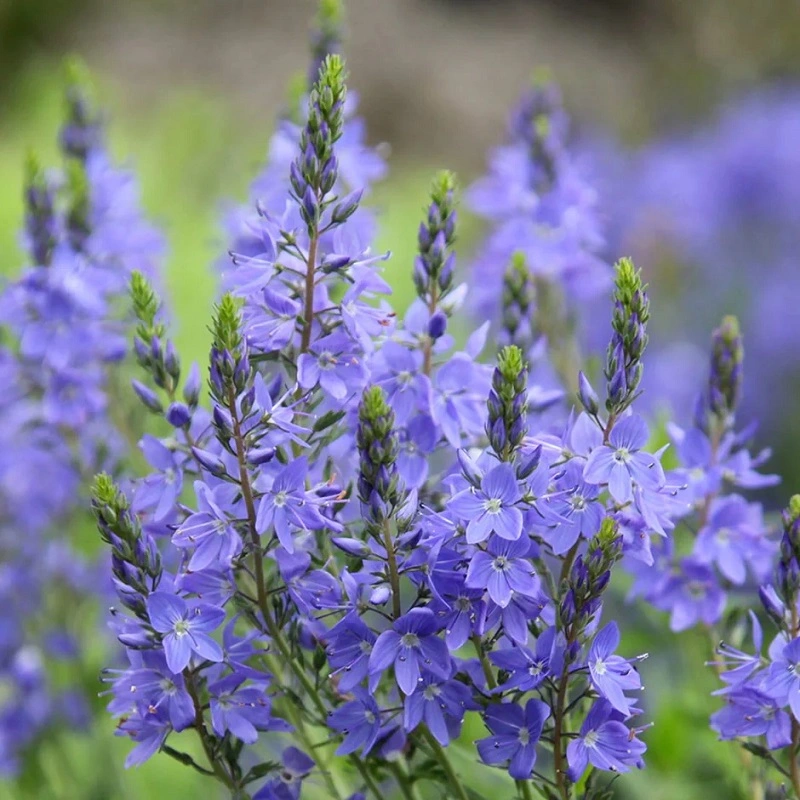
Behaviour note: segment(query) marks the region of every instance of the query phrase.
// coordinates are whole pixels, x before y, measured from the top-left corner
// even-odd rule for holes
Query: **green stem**
[[[471,640],[478,656],[489,688],[493,689],[497,688],[497,683],[486,654],[481,637],[476,634],[472,634]]]
[[[522,800],[533,800],[530,786],[528,780],[516,780],[516,785],[521,795]]]
[[[310,344],[314,312],[314,300],[315,274],[318,244],[318,236],[313,236],[310,241],[308,255],[305,279],[304,308],[303,315],[304,324],[302,332],[300,354],[307,353]]]
[[[396,555],[389,525],[389,519],[383,521],[382,527],[383,537],[383,542],[387,552],[387,562],[389,574],[389,578],[392,594],[392,609],[393,617],[396,621],[402,614],[400,591],[400,583]]]
[[[194,676],[187,668],[184,672],[185,686],[192,700],[195,710],[195,719],[194,726],[197,732],[206,756],[213,771],[218,780],[226,786],[231,792],[232,796],[236,796],[240,789],[221,763],[217,760],[206,728],[201,706],[194,680]]]
[[[230,388],[228,399],[233,425],[240,482],[247,515],[248,525],[253,546],[254,564],[258,606],[269,634],[283,658],[309,697],[324,721],[327,716],[327,709],[316,688],[302,668],[292,656],[291,648],[286,641],[280,628],[272,616],[268,601],[264,579],[263,558],[260,539],[255,525],[256,515],[252,489],[245,459],[244,442],[236,409],[234,390]],[[367,786],[379,800],[383,796],[359,756],[353,754],[348,758],[360,772]]]
[[[395,761],[389,761],[388,766],[390,771],[396,779],[399,788],[404,800],[420,800],[415,784],[411,781],[409,777]]]
[[[448,758],[446,753],[440,744],[426,726],[422,726],[420,729],[424,738],[433,751],[434,756],[442,768],[449,782],[449,788],[452,792],[451,798],[455,800],[469,800],[467,793]]]

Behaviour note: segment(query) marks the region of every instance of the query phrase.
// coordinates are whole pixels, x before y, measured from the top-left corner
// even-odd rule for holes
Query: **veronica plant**
[[[608,774],[643,766],[635,694],[641,687],[636,662],[619,656],[617,623],[600,624],[603,597],[615,565],[628,549],[641,548],[641,535],[625,538],[635,519],[667,526],[666,498],[671,493],[657,456],[646,452],[646,424],[629,411],[635,385],[622,401],[611,387],[604,418],[586,382],[587,409],[556,433],[530,430],[537,413],[524,353],[514,345],[502,349],[494,369],[477,363],[486,325],[456,354],[447,327],[467,290],[453,284],[457,204],[452,175],[437,175],[419,234],[414,279],[419,297],[400,323],[386,302],[366,302],[389,289],[377,272],[381,262],[342,234],[357,211],[360,193],[340,195],[338,145],[344,138],[346,95],[342,60],[327,55],[311,91],[280,218],[262,216],[262,253],[234,267],[258,278],[221,299],[214,313],[209,373],[212,413],[199,407],[196,372],[185,379],[159,316],[156,295],[142,275],[131,283],[137,317],[136,354],[151,380],[136,389],[146,406],[172,424],[171,435],[142,442],[154,471],[131,487],[130,499],[107,475],[96,480],[93,506],[103,539],[110,547],[121,610],[113,623],[130,665],[108,675],[119,732],[137,743],[127,762],[137,765],[160,750],[224,785],[232,797],[354,796],[420,798],[433,789],[464,800],[476,793],[462,781],[460,765],[466,758],[502,772],[518,797],[604,797]],[[612,369],[638,376],[645,343],[646,299],[638,273],[625,261],[618,266],[614,336],[626,354]],[[466,719],[480,715],[487,730],[473,747],[459,738]],[[202,761],[182,749],[175,734],[191,730],[201,743]]]
[[[472,266],[472,273],[483,289],[471,303],[478,318],[501,322],[500,339],[520,345],[537,368],[537,375],[549,390],[559,385],[577,391],[576,376],[582,362],[578,351],[579,327],[586,303],[603,295],[611,281],[611,270],[600,254],[605,239],[595,190],[588,180],[585,170],[568,146],[569,122],[557,87],[547,79],[539,79],[523,94],[510,119],[507,144],[492,151],[488,173],[469,189],[468,199],[471,209],[489,222],[490,230]]]
[[[5,687],[0,705],[0,773],[37,770],[35,752],[61,728],[87,728],[94,671],[85,654],[86,620],[91,620],[91,587],[106,587],[101,569],[64,534],[81,526],[83,482],[99,468],[117,470],[126,449],[125,416],[115,398],[115,373],[126,352],[126,305],[119,302],[133,269],[156,270],[162,248],[160,234],[143,218],[133,177],[114,166],[104,146],[101,118],[90,98],[82,70],[74,64],[68,69],[65,122],[59,137],[65,168],[47,172],[32,155],[26,167],[24,249],[28,263],[0,292],[0,369],[6,389],[0,402],[0,596],[3,601],[0,616],[0,679]],[[63,663],[59,669],[45,669],[44,659]]]

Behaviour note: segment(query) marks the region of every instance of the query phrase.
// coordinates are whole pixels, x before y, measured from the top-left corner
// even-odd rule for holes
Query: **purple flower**
[[[628,717],[631,713],[631,701],[625,697],[624,691],[641,689],[641,683],[639,675],[630,662],[619,656],[613,654],[620,642],[620,634],[616,622],[611,622],[597,634],[591,646],[588,658],[588,665],[592,684],[601,696],[608,700],[612,707]]]
[[[232,507],[234,498],[238,489],[225,483],[210,490],[204,483],[197,481],[195,487],[198,504],[198,511],[190,515],[178,528],[172,539],[173,544],[181,548],[195,548],[188,565],[190,571],[202,570],[213,564],[223,567],[230,566],[232,559],[240,553],[242,548],[242,541],[229,516],[222,508]]]
[[[301,354],[297,362],[297,381],[304,389],[311,389],[318,384],[334,400],[341,401],[360,392],[367,380],[367,372],[362,362],[360,351],[351,338],[340,333],[333,333],[314,342],[310,347],[310,352]]]
[[[141,439],[140,446],[149,464],[157,470],[145,479],[142,487],[136,496],[137,506],[144,508],[154,508],[153,515],[154,522],[162,520],[174,509],[183,486],[182,457],[169,449],[153,436],[147,435]]]
[[[474,620],[478,612],[477,607],[484,593],[483,588],[475,589],[467,588],[462,581],[452,581],[448,584],[444,584],[440,591],[440,599],[435,605],[437,616],[445,629],[445,640],[450,651],[456,651],[466,643],[473,631]]]
[[[332,675],[339,674],[338,688],[341,692],[349,692],[367,677],[370,657],[377,637],[357,615],[349,614],[337,623],[326,635],[328,658],[333,671]]]
[[[125,714],[129,712],[132,704],[138,704],[149,709],[166,708],[169,721],[175,731],[180,731],[191,726],[195,719],[195,708],[191,697],[185,687],[183,676],[168,669],[162,654],[151,651],[142,651],[143,665],[139,668],[132,668],[124,671],[114,683],[113,690],[114,698],[107,708],[113,713]]]
[[[508,606],[514,592],[530,597],[536,596],[540,584],[528,559],[531,543],[526,537],[512,541],[494,536],[489,540],[486,552],[479,549],[471,559],[466,578],[467,587],[487,590],[490,597],[499,607]]]
[[[451,661],[449,651],[444,641],[437,636],[439,626],[433,612],[427,608],[415,608],[396,620],[391,630],[385,631],[379,636],[373,647],[369,662],[369,674],[381,673],[394,664],[397,683],[404,694],[409,695],[415,691],[424,671],[444,680],[450,677]]]
[[[151,624],[155,630],[163,635],[163,645],[168,667],[174,673],[179,673],[188,665],[193,652],[207,660],[217,662],[223,659],[222,647],[207,634],[219,626],[225,618],[225,612],[221,609],[205,604],[200,604],[189,607],[185,600],[175,595],[160,591],[150,594],[147,600],[147,609]]]
[[[724,577],[736,585],[742,585],[746,581],[747,564],[755,554],[753,551],[758,539],[762,539],[764,545],[769,546],[764,534],[760,503],[747,503],[740,495],[730,495],[712,500],[707,524],[699,531],[693,554],[704,563],[715,563]]]
[[[659,608],[671,611],[670,627],[674,631],[681,631],[689,628],[701,621],[708,625],[717,624],[725,607],[726,596],[713,573],[708,567],[690,558],[683,558],[680,563],[680,570],[668,578],[651,601]]]
[[[725,740],[741,737],[766,737],[767,747],[771,750],[779,749],[787,746],[791,743],[791,717],[780,707],[781,702],[754,687],[746,685],[737,688],[724,696],[727,705],[711,716],[711,727]]]
[[[290,746],[283,751],[282,758],[282,768],[278,776],[270,780],[253,796],[253,800],[299,800],[302,782],[311,772],[315,766],[315,762],[307,755],[296,747]]]
[[[578,737],[570,742],[567,748],[567,757],[571,779],[577,783],[589,763],[600,770],[616,772],[628,772],[631,766],[643,767],[641,757],[646,750],[646,745],[636,738],[634,730],[629,729],[620,721],[614,718],[614,710],[608,701],[600,698],[591,708],[582,726]]]
[[[596,484],[606,484],[613,499],[621,505],[633,500],[632,481],[644,489],[657,490],[665,483],[665,477],[657,456],[642,451],[648,440],[647,426],[640,416],[629,416],[617,422],[609,437],[609,445],[602,445],[594,449],[590,454],[585,467],[583,476],[585,481]]]
[[[308,466],[305,456],[292,461],[278,473],[269,489],[260,500],[256,522],[257,531],[263,535],[272,526],[281,545],[290,553],[294,552],[293,530],[322,529],[327,523],[305,491],[305,482]]]
[[[409,420],[417,411],[430,412],[432,397],[432,392],[429,378],[421,372],[423,358],[421,353],[395,342],[389,341],[380,350],[379,358],[380,372],[382,376],[377,382],[386,392],[388,402],[393,408],[398,426],[405,426]]]
[[[412,732],[422,721],[426,724],[432,734],[442,746],[447,746],[451,740],[458,737],[466,710],[476,710],[481,707],[472,700],[472,692],[468,686],[456,680],[440,681],[427,675],[418,686],[415,692],[404,699],[404,717],[403,726],[406,732]]]
[[[258,739],[258,731],[288,731],[292,729],[283,720],[272,717],[270,700],[263,687],[241,687],[243,677],[232,674],[209,686],[211,716],[213,730],[217,736],[222,737],[229,731],[235,737],[248,744],[254,744]]]
[[[535,653],[524,647],[511,647],[493,652],[490,656],[491,662],[509,674],[508,680],[497,689],[498,692],[514,689],[524,692],[535,690],[539,686],[549,677],[560,674],[563,664],[563,645],[556,640],[556,627],[548,627],[536,640]]]
[[[768,668],[764,677],[761,687],[764,693],[778,701],[783,705],[788,704],[795,718],[800,720],[800,638],[795,638],[783,647]]]
[[[582,480],[582,469],[574,458],[565,467],[564,474],[556,484],[557,491],[553,494],[545,508],[557,517],[556,521],[544,531],[543,535],[556,555],[565,555],[580,537],[589,539],[598,532],[605,511],[603,505],[598,500],[599,488]]]
[[[128,755],[125,761],[126,768],[141,765],[158,752],[165,741],[170,731],[170,725],[165,712],[161,711],[156,713],[134,714],[124,717],[117,727],[115,735],[126,736],[138,744]]]
[[[475,544],[486,540],[492,532],[507,540],[515,540],[521,538],[523,517],[518,505],[523,497],[513,468],[510,464],[500,463],[487,472],[481,479],[480,488],[472,486],[460,492],[450,499],[448,508],[461,519],[468,520],[466,534],[468,543]]]
[[[481,760],[488,765],[495,765],[509,762],[508,772],[515,780],[525,780],[531,777],[536,761],[536,745],[541,735],[544,723],[551,713],[549,707],[540,700],[532,699],[527,702],[524,711],[519,705],[512,703],[490,705],[484,715],[485,724],[494,735],[477,741],[476,743]]]
[[[328,726],[334,730],[345,734],[344,742],[337,748],[336,755],[347,755],[361,749],[362,755],[366,756],[373,748],[381,731],[380,710],[375,700],[363,689],[357,688],[352,692],[357,698],[344,704],[329,714],[327,720]]]

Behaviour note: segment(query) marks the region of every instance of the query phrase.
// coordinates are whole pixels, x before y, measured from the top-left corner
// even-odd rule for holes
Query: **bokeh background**
[[[607,225],[609,259],[632,251],[654,288],[654,351],[665,353],[654,369],[654,389],[669,385],[679,414],[703,368],[706,336],[724,309],[741,313],[753,369],[746,380],[747,412],[763,416],[761,440],[777,448],[773,465],[785,478],[775,500],[800,486],[798,394],[800,369],[800,6],[795,0],[754,4],[747,0],[348,0],[346,57],[372,141],[387,143],[391,172],[371,200],[381,211],[380,248],[394,251],[388,272],[401,308],[412,294],[410,275],[417,221],[433,169],[454,168],[465,186],[483,171],[487,148],[502,141],[509,110],[535,69],[546,66],[561,89],[575,124],[575,146],[595,176]],[[224,201],[242,200],[265,155],[267,141],[293,75],[304,70],[314,0],[0,0],[0,273],[12,274],[23,263],[18,247],[23,159],[28,146],[54,161],[56,131],[61,115],[61,61],[67,53],[80,53],[97,77],[99,98],[108,110],[113,151],[133,163],[141,180],[145,205],[166,231],[170,246],[167,287],[184,358],[202,360],[207,348],[206,320],[217,287],[211,265],[223,250],[219,221]],[[618,603],[629,622],[626,650],[654,653],[644,667],[648,717],[658,722],[648,733],[648,770],[618,782],[620,798],[734,800],[747,795],[734,745],[719,744],[707,726],[715,680],[703,664],[710,646],[701,632],[665,637],[665,619]],[[20,780],[0,785],[0,798],[117,799],[210,796],[190,772],[161,757],[128,774],[120,770],[127,744],[111,738],[114,722],[101,713],[87,733],[74,732],[43,745]],[[461,247],[466,256],[482,232],[476,220],[466,215]]]

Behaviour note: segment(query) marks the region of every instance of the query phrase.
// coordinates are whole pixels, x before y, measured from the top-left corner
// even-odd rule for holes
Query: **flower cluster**
[[[781,782],[786,778],[796,793],[800,790],[800,765],[798,761],[798,743],[800,739],[800,680],[798,676],[800,657],[800,628],[797,593],[800,589],[800,496],[794,495],[782,516],[783,529],[777,566],[772,583],[761,586],[760,595],[764,611],[778,631],[763,654],[763,629],[752,610],[750,616],[754,653],[745,652],[732,644],[721,642],[717,651],[721,659],[713,664],[725,686],[716,693],[726,702],[724,706],[711,717],[712,728],[725,740],[740,739],[752,754],[764,760],[779,773]]]
[[[259,277],[222,298],[214,313],[210,362],[211,414],[199,407],[196,372],[181,385],[181,367],[158,316],[158,301],[144,277],[135,275],[131,292],[139,323],[134,347],[151,385],[136,384],[144,405],[172,425],[170,437],[142,441],[153,472],[132,486],[130,499],[105,475],[95,483],[94,507],[102,537],[112,550],[115,583],[124,613],[112,623],[129,656],[129,667],[110,673],[111,711],[122,717],[118,732],[136,742],[128,763],[140,763],[160,750],[214,777],[238,797],[299,796],[303,779],[323,781],[331,798],[359,791],[378,798],[395,788],[408,797],[429,781],[462,800],[469,795],[451,757],[467,715],[480,713],[488,731],[475,745],[484,765],[502,767],[524,798],[538,785],[551,786],[554,797],[571,797],[581,779],[603,792],[602,773],[641,767],[645,748],[632,721],[641,684],[635,663],[616,654],[621,636],[615,622],[600,627],[604,592],[622,555],[648,547],[648,531],[668,529],[670,489],[642,419],[629,413],[637,382],[628,377],[623,401],[611,372],[605,418],[588,381],[583,377],[585,410],[555,430],[534,429],[540,410],[522,349],[512,344],[501,351],[494,369],[477,362],[488,325],[476,332],[458,353],[447,327],[467,292],[454,284],[456,188],[449,172],[436,176],[419,234],[414,276],[418,297],[400,322],[385,301],[367,302],[389,289],[377,272],[381,260],[345,243],[342,233],[356,213],[361,193],[339,195],[339,148],[345,122],[344,68],[339,56],[327,56],[308,98],[308,111],[291,164],[282,217],[263,216],[261,254],[234,267]],[[648,321],[646,293],[638,273],[626,260],[617,266],[612,347],[626,376],[640,375]],[[192,728],[202,743],[205,764],[174,748],[171,735]],[[287,761],[299,763],[286,788],[278,753],[287,749]],[[550,778],[537,771],[537,752],[551,749]],[[318,742],[320,728],[328,731],[333,745]],[[183,490],[191,477],[196,503]]]
[[[693,425],[685,430],[671,423],[668,428],[681,464],[675,472],[685,510],[674,515],[682,518],[675,536],[660,541],[651,565],[637,564],[633,594],[643,597],[657,608],[670,612],[671,629],[679,631],[700,623],[712,627],[722,622],[729,594],[742,595],[766,581],[771,571],[775,550],[760,503],[747,501],[737,490],[756,489],[776,484],[777,476],[760,474],[758,469],[770,455],[767,449],[753,456],[746,447],[755,429],[752,425],[741,431],[735,430],[736,412],[742,380],[743,348],[738,322],[732,317],[726,317],[713,335],[711,359],[706,390],[698,397]],[[682,543],[683,538],[690,542],[689,553]]]
[[[796,319],[794,300],[800,287],[796,265],[799,230],[795,223],[800,169],[793,144],[800,135],[800,96],[796,88],[775,85],[726,102],[701,125],[665,134],[637,151],[595,154],[597,184],[608,218],[608,239],[613,252],[627,252],[652,266],[651,280],[671,314],[658,318],[656,332],[662,343],[652,357],[647,389],[650,405],[670,406],[676,414],[691,413],[694,389],[705,368],[703,341],[708,329],[725,313],[737,313],[747,333],[752,385],[760,388],[743,398],[743,411],[747,418],[759,416],[771,436],[784,435],[787,409],[779,402],[788,371],[796,374],[797,360],[793,326],[784,322]]]
[[[689,428],[666,425],[676,455],[653,444],[666,439],[639,411],[652,321],[648,288],[630,258],[604,264],[594,194],[566,146],[567,121],[554,86],[541,84],[525,96],[511,123],[511,143],[494,154],[490,174],[469,190],[470,203],[494,225],[474,267],[483,291],[474,303],[458,277],[459,191],[452,172],[435,175],[418,229],[412,275],[416,297],[402,318],[393,310],[382,269],[390,255],[372,253],[373,215],[360,202],[385,167],[355,114],[340,50],[342,12],[337,0],[321,0],[307,78],[273,136],[267,167],[253,185],[250,207],[231,215],[231,254],[221,271],[223,289],[211,317],[206,396],[198,365],[185,369],[165,321],[154,272],[161,242],[141,217],[130,177],[113,167],[104,148],[102,122],[76,79],[68,87],[68,119],[60,137],[67,168],[51,175],[32,163],[26,188],[25,244],[31,264],[0,296],[11,343],[0,350],[0,373],[10,388],[0,399],[0,596],[14,612],[0,620],[0,676],[13,688],[0,710],[0,768],[6,770],[58,714],[77,724],[80,710],[71,695],[55,698],[43,678],[42,647],[67,655],[76,648],[62,625],[65,607],[42,616],[45,587],[60,581],[77,596],[98,579],[52,531],[74,514],[87,471],[96,472],[90,504],[109,561],[102,568],[117,597],[108,620],[121,648],[102,676],[117,735],[130,740],[129,767],[162,753],[217,783],[235,800],[294,800],[321,792],[334,800],[480,796],[463,776],[464,760],[474,763],[503,797],[608,800],[616,775],[645,766],[639,666],[646,656],[624,657],[620,620],[604,619],[613,575],[623,567],[634,575],[632,595],[670,613],[673,630],[703,623],[715,637],[742,627],[724,608],[767,580],[779,555],[773,585],[761,587],[762,604],[779,633],[763,657],[759,622],[752,616],[756,655],[722,643],[717,668],[726,705],[711,721],[722,738],[765,738],[747,745],[800,789],[800,498],[790,501],[779,548],[769,537],[762,508],[737,492],[776,482],[758,471],[768,455],[747,450],[753,428],[736,428],[743,383],[743,344],[737,320],[727,316],[713,334],[709,375]],[[581,359],[576,325],[584,303],[610,287],[610,325],[603,359]],[[125,356],[132,326],[133,393],[148,427],[114,395],[114,368]],[[139,476],[122,463],[130,419],[148,468]],[[457,336],[459,316],[478,307],[488,318],[461,343]]]
[[[540,372],[553,380],[553,367],[560,383],[573,389],[579,364],[574,341],[586,302],[604,294],[611,281],[611,270],[601,255],[604,237],[596,190],[588,181],[585,169],[568,146],[569,122],[557,87],[548,81],[537,81],[522,97],[508,124],[508,143],[492,152],[488,174],[471,186],[468,196],[470,208],[490,223],[490,231],[472,266],[472,273],[482,290],[472,303],[477,318],[502,321],[501,336],[509,343],[518,343],[532,360],[541,361]]]
[[[87,587],[98,585],[97,567],[74,550],[63,532],[80,517],[81,485],[99,468],[115,469],[125,449],[124,415],[113,416],[114,368],[125,355],[125,309],[119,302],[133,268],[154,273],[162,247],[160,237],[142,216],[132,176],[114,167],[103,145],[102,125],[76,66],[69,70],[67,89],[67,117],[59,137],[65,164],[62,171],[45,171],[33,156],[28,161],[24,194],[25,216],[23,243],[28,262],[20,275],[4,286],[0,298],[0,318],[5,336],[0,349],[0,371],[5,389],[0,400],[0,594],[3,610],[0,619],[0,680],[6,686],[0,706],[0,772],[21,770],[25,749],[57,721],[75,728],[87,725],[88,706],[78,684],[88,682],[81,665],[79,609],[86,609]],[[66,688],[56,689],[45,674],[44,657],[63,661],[70,680]]]

